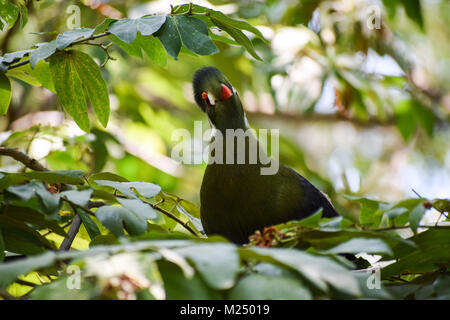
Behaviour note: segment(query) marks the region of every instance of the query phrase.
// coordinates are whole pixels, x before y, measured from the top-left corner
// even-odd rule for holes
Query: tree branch
[[[38,171],[49,171],[49,169],[48,169],[38,162],[37,160],[30,157],[16,148],[12,148],[0,147],[0,155],[9,156],[25,165],[27,167],[33,170]]]
[[[71,246],[74,239],[78,232],[79,228],[81,224],[81,217],[77,214],[75,209],[74,208],[74,213],[75,215],[71,225],[69,229],[67,237],[65,238],[64,239],[60,246],[58,250],[60,251],[64,251],[70,249]]]

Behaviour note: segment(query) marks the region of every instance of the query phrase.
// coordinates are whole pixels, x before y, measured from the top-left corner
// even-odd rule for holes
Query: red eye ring
[[[205,102],[205,103],[208,107],[212,107],[213,105],[211,103],[207,92],[202,92],[201,96],[202,98]]]

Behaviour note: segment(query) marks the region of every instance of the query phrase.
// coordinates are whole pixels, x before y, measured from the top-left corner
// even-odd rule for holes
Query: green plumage
[[[318,190],[304,178],[296,172],[280,163],[278,173],[271,175],[261,175],[261,167],[268,167],[266,155],[262,153],[255,164],[249,164],[248,151],[243,164],[236,164],[237,156],[234,155],[234,164],[224,164],[212,163],[208,165],[204,175],[200,193],[201,205],[201,219],[207,235],[219,234],[236,243],[248,243],[248,237],[256,231],[269,226],[291,220],[305,218],[322,208],[324,217],[332,217],[338,214],[322,192]],[[195,100],[202,110],[206,112],[212,125],[225,136],[226,129],[248,129],[244,111],[238,95],[224,75],[214,67],[207,67],[198,71],[194,76],[193,84]],[[222,84],[226,86],[233,91],[233,95],[227,99],[221,100]],[[202,97],[203,91],[215,97],[215,102],[213,106]],[[256,137],[250,135],[245,139],[247,152],[252,141],[257,144]],[[227,145],[225,137],[224,140],[224,155]]]

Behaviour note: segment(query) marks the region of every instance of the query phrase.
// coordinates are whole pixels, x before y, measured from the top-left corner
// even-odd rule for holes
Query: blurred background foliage
[[[182,50],[177,62],[168,56],[166,66],[162,67],[149,60],[130,56],[114,45],[109,52],[116,60],[108,62],[101,70],[110,90],[111,116],[106,129],[93,122],[90,134],[83,133],[68,116],[63,113],[55,94],[43,87],[29,85],[31,80],[20,74],[16,74],[11,105],[7,115],[0,118],[2,146],[21,148],[52,170],[80,169],[88,173],[107,171],[116,173],[132,181],[148,181],[159,185],[165,190],[198,204],[200,183],[205,165],[185,165],[171,159],[171,151],[179,141],[172,138],[173,129],[184,128],[193,133],[195,120],[202,121],[204,130],[209,127],[205,116],[193,101],[191,83],[192,74],[201,66],[214,65],[223,71],[241,95],[251,124],[255,128],[280,128],[280,160],[294,168],[328,194],[340,210],[358,210],[342,195],[347,194],[371,196],[385,201],[397,201],[406,197],[415,197],[412,188],[425,198],[448,198],[450,187],[450,44],[449,40],[450,2],[443,0],[414,0],[276,1],[211,1],[194,2],[249,22],[258,28],[268,40],[268,44],[248,33],[262,61],[255,60],[243,48],[215,41],[220,53],[203,57]],[[170,13],[170,4],[177,5],[183,1],[20,1],[18,19],[10,25],[5,20],[0,38],[1,54],[30,48],[37,43],[52,40],[56,34],[65,31],[72,14],[68,9],[72,4],[80,7],[80,27],[95,27],[106,18],[136,18],[145,14]],[[95,46],[82,46],[100,65],[106,58],[104,51]],[[14,172],[20,169],[20,164],[2,157],[2,170]],[[201,141],[194,141],[194,146],[202,146]],[[221,31],[213,28],[221,36]]]

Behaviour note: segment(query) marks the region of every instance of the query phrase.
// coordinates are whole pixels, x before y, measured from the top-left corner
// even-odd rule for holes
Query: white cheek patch
[[[208,99],[211,105],[214,106],[215,104],[215,100],[214,96],[209,93],[208,94]]]

